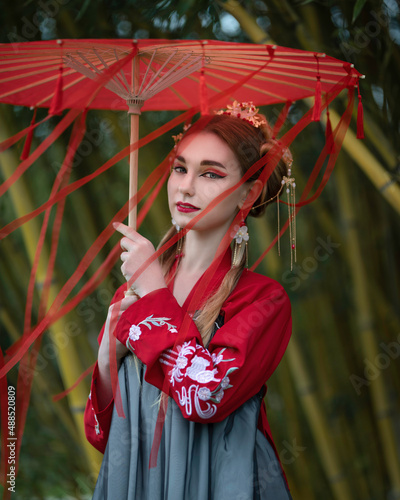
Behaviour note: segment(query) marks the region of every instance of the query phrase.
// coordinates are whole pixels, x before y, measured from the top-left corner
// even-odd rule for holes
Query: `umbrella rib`
[[[312,87],[301,85],[298,82],[294,83],[289,82],[272,78],[268,78],[267,76],[257,75],[254,78],[254,80],[260,80],[263,82],[269,82],[278,83],[278,84],[292,87],[296,88],[300,88],[307,91],[311,94],[316,90]],[[230,83],[235,83],[236,80],[231,79],[227,77],[223,77],[222,75],[216,75],[211,73],[211,76],[221,80],[226,81]],[[256,87],[248,85],[250,84],[245,84],[244,87],[248,88],[252,88],[256,89],[262,93],[266,91],[263,88],[259,89]],[[274,94],[269,93],[273,96]]]
[[[125,84],[125,88],[127,89],[128,92],[129,86],[129,85],[124,72],[122,68],[120,71],[121,79],[122,79],[124,84]],[[119,57],[116,49],[114,49],[114,54],[117,61],[119,61]]]
[[[83,80],[85,79],[85,75],[79,74],[75,80],[65,85],[63,85],[63,92],[68,89],[79,83]],[[50,94],[41,100],[36,103],[36,106],[40,106],[47,101],[51,100],[55,93],[55,91]]]
[[[152,54],[149,62],[147,65],[145,74],[142,80],[138,93],[138,95],[141,95],[143,86],[145,81],[146,81],[148,75],[151,68],[152,63],[154,59],[157,49],[155,49]],[[146,65],[146,64],[143,58],[142,60],[145,65]]]
[[[14,93],[22,92],[23,91],[34,88],[45,83],[47,83],[57,79],[58,75],[56,74],[51,76],[35,82],[32,85],[32,82],[16,89],[17,88],[14,88],[6,93],[0,94],[0,99]],[[41,73],[39,70],[37,74]],[[72,71],[68,73],[69,74],[73,73],[72,72]]]
[[[268,72],[274,72],[278,74],[288,75],[285,73],[276,70],[278,69],[285,69],[293,71],[297,71],[299,68],[295,66],[274,63],[268,64]],[[233,63],[232,61],[227,60],[220,63],[216,68],[220,69],[226,67],[230,69],[234,67],[246,69],[251,69],[251,67],[240,64],[237,62]],[[301,75],[297,77],[302,78],[315,79],[316,69],[309,67],[303,67],[301,71],[308,73],[312,73],[312,77],[305,75]],[[338,76],[347,74],[347,72],[339,72],[331,70],[326,72],[320,70],[321,76],[325,74],[336,75]],[[290,73],[289,76],[297,76],[294,74]],[[272,68],[277,68],[275,70]]]
[[[287,81],[276,79],[268,78],[265,73],[275,75],[293,78],[293,79],[298,80],[303,80],[310,82],[316,82],[315,76],[302,75],[302,76],[294,74],[290,74],[283,72],[271,70],[269,72],[265,72],[261,71],[260,74],[255,76],[256,79],[260,79],[262,78],[268,81],[274,81],[280,83],[287,84]],[[321,82],[331,83],[335,83],[336,80],[329,79],[325,76],[324,78],[321,73]],[[228,69],[219,67],[217,68],[212,68],[222,72],[224,71],[228,71]],[[246,72],[237,68],[237,73],[245,76]],[[310,89],[314,87],[312,87],[306,87]],[[213,75],[216,77],[218,76],[215,74]],[[294,83],[291,85],[295,85]]]
[[[271,91],[264,89],[259,89],[255,87],[248,84],[244,84],[242,88],[248,88],[253,89],[265,95],[265,94],[270,96],[276,99],[282,99],[286,100],[286,97],[271,92]],[[211,90],[212,90],[217,93],[221,92],[221,88],[219,88],[209,82],[206,81],[206,86]],[[197,83],[199,83],[199,78],[198,78],[193,75],[189,75],[188,78],[193,80]],[[236,80],[232,80],[226,79],[229,83],[236,83]]]
[[[198,56],[197,59],[191,61],[183,67],[179,68],[180,69],[173,74],[173,68],[161,79],[155,84],[152,90],[153,94],[152,95],[170,86],[177,81],[199,69],[201,64],[202,56]],[[186,61],[192,54],[190,54],[177,63],[179,64]]]
[[[143,94],[146,93],[147,89],[151,86],[154,81],[158,76],[160,73],[169,62],[174,55],[176,55],[177,51],[176,49],[175,52],[170,54],[170,55],[159,69],[153,76],[150,80],[149,82],[143,90]]]
[[[192,107],[192,104],[180,93],[173,87],[170,87],[170,89],[178,98],[183,103],[189,108]]]
[[[92,70],[95,72],[99,75],[101,74],[101,70],[100,70],[90,61],[89,61],[85,55],[79,52],[76,53],[92,68]],[[83,64],[82,66],[84,66]]]
[[[65,63],[79,73],[84,75],[89,78],[93,80],[95,79],[96,75],[101,75],[101,71],[94,66],[95,74],[88,68],[78,60],[70,53],[65,60]],[[112,81],[108,81],[105,87],[120,96],[126,98],[126,93],[122,92],[120,88]],[[91,67],[93,66],[91,63],[81,56],[87,63]]]
[[[110,90],[114,87],[114,92],[118,94],[122,92],[126,93],[126,88],[125,90],[122,83],[117,79],[117,75],[114,75],[108,82],[106,86],[106,87],[110,89]],[[93,50],[96,55],[106,69],[109,69],[110,67],[101,55],[97,50],[95,47]],[[115,89],[115,88],[118,89],[118,93]]]

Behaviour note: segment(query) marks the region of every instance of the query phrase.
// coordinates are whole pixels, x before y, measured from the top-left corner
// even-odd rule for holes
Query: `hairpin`
[[[239,102],[235,100],[232,105],[228,105],[226,110],[220,110],[216,112],[217,115],[221,115],[223,114],[238,118],[248,122],[256,128],[260,128],[261,126],[266,125],[266,121],[258,115],[259,109],[260,108],[256,108],[252,101],[239,103]]]

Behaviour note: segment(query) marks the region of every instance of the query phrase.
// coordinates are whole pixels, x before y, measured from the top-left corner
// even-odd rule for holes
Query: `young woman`
[[[93,499],[206,500],[291,499],[270,433],[263,400],[266,390],[265,383],[277,366],[287,346],[291,332],[290,302],[281,286],[270,278],[248,271],[246,267],[245,243],[248,238],[246,226],[238,227],[242,215],[260,216],[268,202],[275,198],[281,190],[290,165],[290,153],[286,150],[265,185],[260,178],[260,159],[278,143],[272,139],[268,124],[252,105],[235,103],[229,112],[201,119],[189,128],[177,146],[168,185],[169,206],[174,224],[159,245],[167,244],[183,227],[185,234],[149,265],[155,250],[149,241],[127,226],[117,223],[116,230],[122,233],[121,271],[126,279],[132,281],[135,294],[124,296],[122,288],[117,292],[100,336],[100,346],[85,417],[87,439],[105,455]],[[119,368],[119,386],[125,418],[119,416],[114,406],[110,372],[110,329],[117,338],[116,356]],[[114,329],[112,315],[119,317]],[[157,419],[164,412],[162,427]],[[233,242],[233,251],[225,241]]]

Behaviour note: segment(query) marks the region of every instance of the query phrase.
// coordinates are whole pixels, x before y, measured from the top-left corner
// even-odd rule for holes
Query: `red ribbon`
[[[33,137],[34,127],[36,117],[37,109],[38,108],[35,108],[33,114],[33,115],[28,131],[26,139],[23,150],[20,157],[20,160],[24,160],[29,156],[30,152],[31,145]]]
[[[62,104],[63,98],[62,100],[63,94],[62,95],[63,87],[63,65],[61,64],[59,68],[59,72],[58,79],[57,79],[55,92],[53,97],[49,111],[50,116],[51,115],[57,115],[61,114],[62,110]]]
[[[363,125],[364,117],[362,99],[360,92],[360,90],[359,79],[357,84],[358,94],[358,99],[357,120],[357,139],[364,139],[364,123]]]

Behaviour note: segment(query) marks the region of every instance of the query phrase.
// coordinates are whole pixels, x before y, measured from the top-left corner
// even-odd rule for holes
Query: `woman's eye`
[[[214,172],[207,172],[202,176],[212,179],[219,179],[225,177]]]
[[[185,167],[184,167],[180,165],[175,165],[173,168],[174,171],[178,173],[185,173],[186,171]]]

